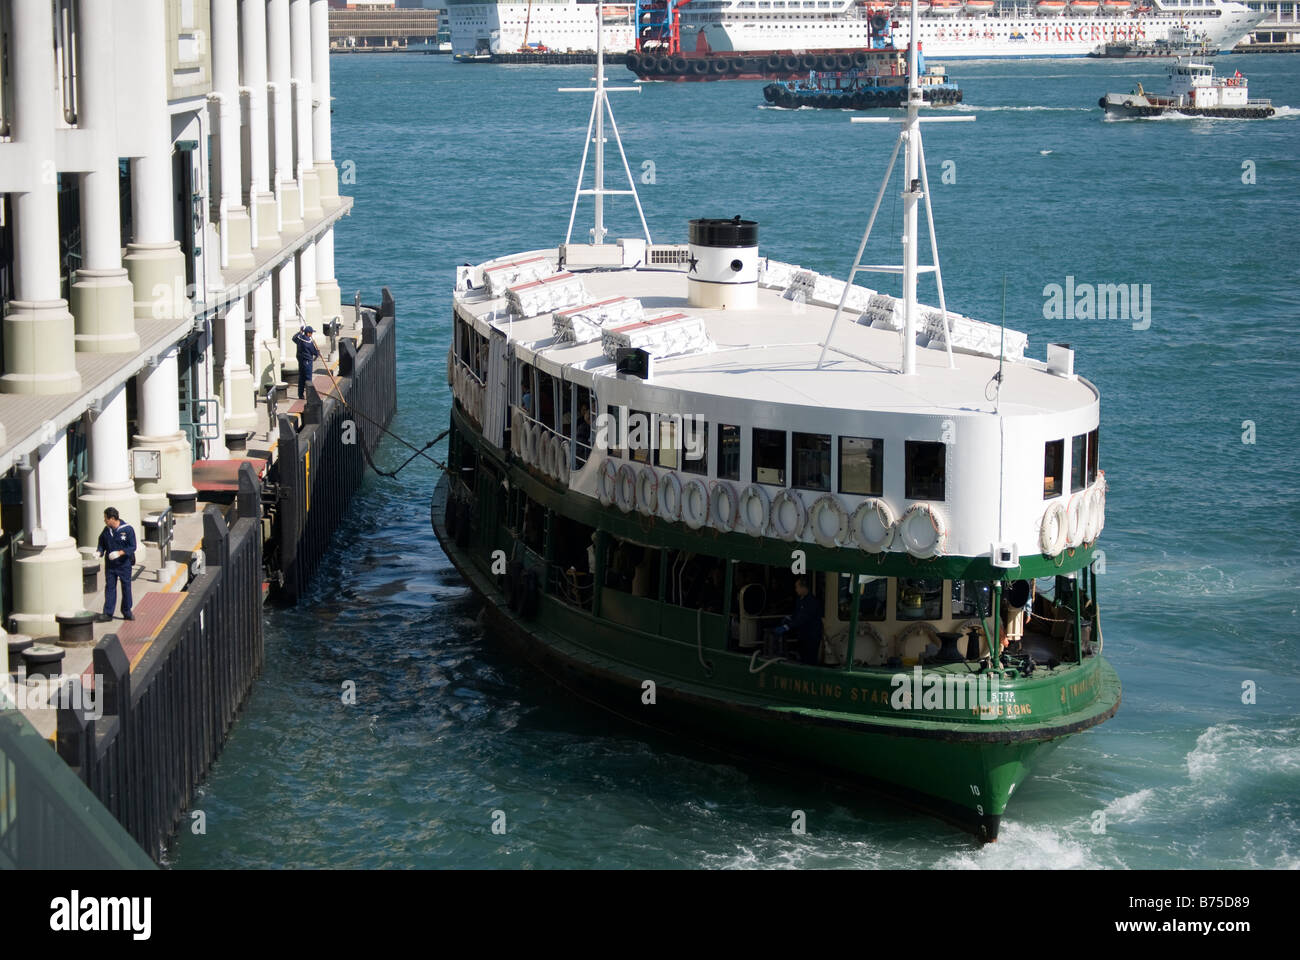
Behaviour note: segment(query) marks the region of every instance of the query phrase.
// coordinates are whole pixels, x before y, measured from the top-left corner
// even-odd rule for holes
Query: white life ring
[[[616,491],[618,466],[612,459],[606,458],[602,463],[598,473],[597,484],[598,497],[602,505],[607,507],[613,504],[616,498]]]
[[[523,440],[522,436],[525,420],[522,411],[517,407],[512,410],[511,427],[511,440],[512,452],[517,456],[521,456]]]
[[[1095,485],[1086,491],[1084,495],[1087,509],[1087,520],[1084,532],[1084,543],[1094,542],[1098,537],[1102,523],[1103,495],[1100,486]]]
[[[647,465],[642,465],[639,469],[637,477],[637,510],[646,516],[653,516],[657,513],[659,500],[658,493],[659,479],[653,468]]]
[[[690,478],[681,491],[681,512],[682,518],[691,530],[699,529],[708,522],[709,516],[710,499],[708,489],[700,478]]]
[[[470,409],[471,415],[475,422],[482,426],[482,406],[483,392],[475,383],[471,382],[469,393],[470,401]]]
[[[674,472],[667,472],[662,477],[659,489],[659,513],[662,518],[671,522],[675,522],[681,519],[682,511],[683,492],[681,481]]]
[[[886,551],[893,542],[896,530],[896,517],[893,510],[885,500],[878,498],[869,498],[861,503],[853,512],[850,523],[852,536],[857,542],[860,548],[874,553]]]
[[[796,539],[804,530],[808,517],[808,513],[799,494],[789,489],[782,489],[772,499],[769,512],[771,529],[779,536],[788,541]],[[787,504],[791,506],[794,512],[792,522],[787,522]]]
[[[569,468],[571,448],[568,440],[563,440],[558,442],[557,446],[558,458],[556,466],[557,470],[556,478],[564,485],[567,486],[570,478],[570,466]]]
[[[771,501],[766,491],[758,484],[750,484],[739,494],[738,511],[741,525],[751,536],[760,537],[764,535],[770,513]]]
[[[1065,509],[1066,517],[1066,538],[1068,546],[1072,548],[1080,546],[1084,541],[1084,536],[1088,522],[1088,515],[1085,490],[1071,497]]]
[[[934,557],[943,553],[947,535],[947,527],[941,513],[929,503],[916,503],[911,506],[898,521],[897,528],[909,553],[920,558]]]
[[[1063,550],[1066,542],[1066,519],[1065,504],[1058,498],[1045,509],[1040,525],[1039,538],[1039,544],[1044,556],[1055,556]]]
[[[543,471],[553,479],[558,479],[559,439],[557,435],[549,432],[545,434],[543,465]]]
[[[715,482],[710,494],[709,503],[709,514],[713,526],[724,532],[731,532],[734,528],[738,501],[734,488],[729,482],[720,480]]]
[[[1096,487],[1097,492],[1095,500],[1096,512],[1095,525],[1096,523],[1096,534],[1099,536],[1105,525],[1105,513],[1107,486],[1103,478],[1097,482]]]
[[[617,506],[622,512],[627,513],[632,511],[636,505],[636,492],[637,480],[635,471],[630,464],[624,463],[618,469],[617,480],[615,489]]]
[[[846,542],[848,535],[848,515],[834,494],[826,493],[816,499],[807,513],[813,537],[819,545],[829,548]],[[829,510],[832,520],[834,530],[828,530],[825,519]],[[774,509],[774,524],[776,518]]]
[[[520,433],[520,446],[522,458],[526,464],[533,465],[536,454],[535,446],[537,438],[534,426],[530,421],[524,419]]]

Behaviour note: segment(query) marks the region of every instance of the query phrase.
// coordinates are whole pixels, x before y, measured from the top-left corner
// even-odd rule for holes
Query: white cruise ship
[[[560,52],[588,52],[596,49],[597,3],[593,0],[523,0],[519,2],[484,2],[480,0],[448,0],[447,7],[452,49],[455,54],[483,53],[512,53],[530,50]],[[604,4],[604,46],[607,52],[621,53],[635,48],[635,32],[633,28],[635,4]]]

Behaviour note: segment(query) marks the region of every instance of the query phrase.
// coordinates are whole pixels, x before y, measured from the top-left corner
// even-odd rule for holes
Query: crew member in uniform
[[[131,578],[137,543],[132,527],[120,519],[118,509],[109,506],[104,512],[106,526],[99,536],[97,553],[105,558],[106,576],[104,610],[97,618],[100,622],[110,621],[116,604],[117,584],[121,581],[122,593],[121,615],[124,620],[133,620]]]
[[[299,368],[298,390],[300,399],[305,398],[305,385],[311,381],[313,374],[313,365],[314,359],[320,357],[320,352],[315,344],[313,336],[314,331],[311,326],[304,326],[292,339],[296,347],[296,355]]]
[[[778,636],[788,634],[799,641],[799,662],[812,665],[818,664],[823,630],[822,617],[817,600],[811,593],[807,580],[802,576],[795,580],[796,601],[792,615],[784,619],[782,625],[772,632]]]

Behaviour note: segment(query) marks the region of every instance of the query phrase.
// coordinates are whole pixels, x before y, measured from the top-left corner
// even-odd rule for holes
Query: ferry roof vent
[[[705,218],[691,220],[689,224],[688,301],[690,305],[710,309],[754,309],[757,301],[758,271],[758,222],[736,216],[730,220]]]

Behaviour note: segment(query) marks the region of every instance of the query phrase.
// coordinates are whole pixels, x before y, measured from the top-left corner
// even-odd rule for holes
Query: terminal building
[[[298,372],[290,338],[305,324],[319,330],[342,313],[334,266],[334,226],[352,204],[340,195],[331,142],[328,0],[5,0],[0,13],[0,298],[3,308],[0,373],[0,609],[6,631],[39,637],[57,634],[56,615],[83,607],[82,564],[93,554],[108,505],[140,531],[147,515],[169,508],[180,514],[195,509],[194,461],[226,459],[266,416],[259,405]]]

